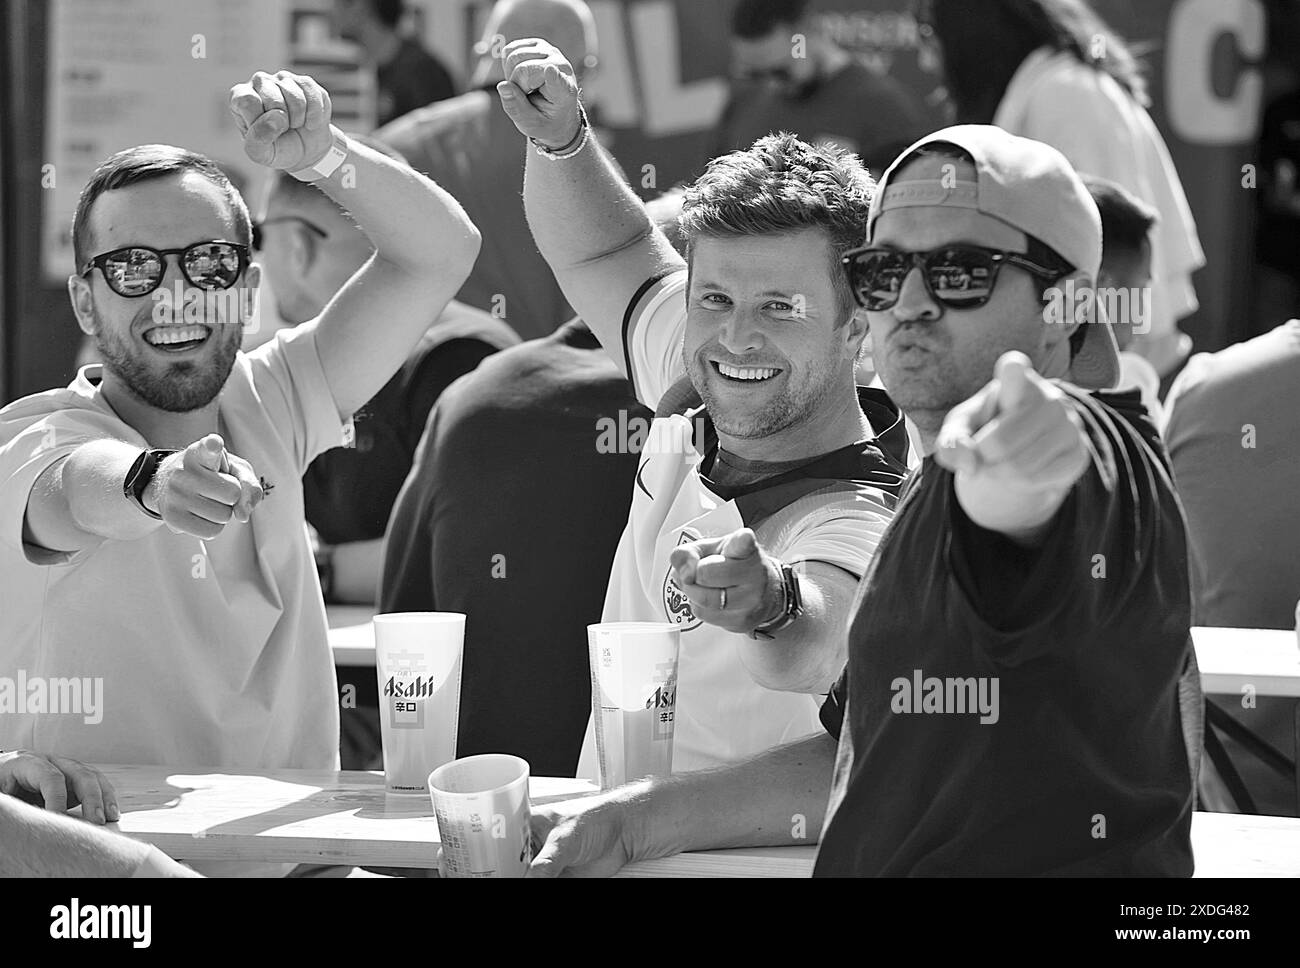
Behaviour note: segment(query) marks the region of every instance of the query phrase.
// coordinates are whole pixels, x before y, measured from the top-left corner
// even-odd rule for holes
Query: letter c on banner
[[[1165,61],[1165,89],[1169,119],[1178,137],[1187,142],[1211,145],[1237,144],[1253,140],[1257,134],[1263,81],[1258,68],[1241,69],[1227,98],[1217,95],[1213,81],[1213,53],[1220,36],[1233,35],[1238,58],[1260,60],[1265,55],[1265,10],[1260,0],[1183,0],[1174,4],[1169,21]]]

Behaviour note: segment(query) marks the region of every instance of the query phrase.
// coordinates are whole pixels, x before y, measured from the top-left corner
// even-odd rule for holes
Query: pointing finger
[[[739,560],[748,558],[758,553],[759,549],[756,537],[752,529],[744,528],[732,533],[725,538],[719,552],[728,559]]]
[[[974,438],[977,432],[990,422],[996,413],[1000,386],[995,379],[970,398],[953,408],[947,415],[936,439],[935,458],[937,463],[955,473],[972,473],[978,468],[980,461]]]
[[[694,582],[700,560],[699,550],[692,544],[687,544],[674,549],[670,554],[670,565],[674,569],[675,577],[679,585]]]
[[[1033,380],[1037,376],[1028,357],[1019,351],[1012,351],[1002,355],[996,363],[994,375],[999,384],[998,413],[1010,413],[1033,403],[1035,396],[1041,396],[1040,384]]]

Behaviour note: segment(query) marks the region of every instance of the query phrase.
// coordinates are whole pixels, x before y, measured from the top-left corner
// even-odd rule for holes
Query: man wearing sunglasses
[[[729,769],[643,781],[590,802],[536,814],[537,873],[609,874],[626,862],[691,849],[805,843],[822,831],[815,873],[826,875],[1190,875],[1193,767],[1184,735],[1195,728],[1180,712],[1179,681],[1190,659],[1188,575],[1184,527],[1165,452],[1135,393],[1107,394],[1119,373],[1115,340],[1090,293],[1101,259],[1101,220],[1084,184],[1059,151],[990,126],[960,126],[933,133],[903,154],[878,184],[867,225],[868,248],[845,256],[854,290],[872,327],[876,359],[886,387],[915,422],[926,452],[862,581],[849,627],[847,668],[821,709],[825,734],[781,747]],[[1073,282],[1084,299],[1068,316],[1052,313],[1051,289]]]
[[[91,762],[186,763],[228,768],[331,768],[339,758],[337,694],[319,586],[304,528],[301,475],[315,455],[342,442],[342,424],[384,385],[464,279],[477,253],[478,233],[453,199],[423,176],[347,138],[330,124],[330,95],[306,75],[259,73],[231,90],[230,107],[250,160],[312,182],[351,212],[376,252],[315,319],[281,334],[252,353],[239,352],[243,322],[251,312],[261,269],[249,261],[250,221],[242,200],[210,160],[178,148],[154,145],[120,151],[100,165],[83,191],[72,229],[78,263],[68,285],[78,324],[96,339],[104,364],[83,369],[71,386],[22,399],[0,411],[0,570],[7,584],[0,616],[0,665],[36,676],[103,676],[102,723],[38,708],[0,717],[0,748],[52,749]]]

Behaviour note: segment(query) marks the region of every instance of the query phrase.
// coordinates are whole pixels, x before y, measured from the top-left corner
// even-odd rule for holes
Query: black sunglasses
[[[252,248],[256,251],[262,250],[264,238],[263,226],[287,222],[298,222],[314,234],[322,238],[329,238],[329,233],[318,225],[303,217],[295,215],[281,215],[267,218],[261,221],[252,223]]]
[[[924,252],[913,252],[881,247],[866,247],[850,251],[841,260],[848,272],[851,290],[858,305],[869,311],[887,310],[896,304],[905,280],[915,266],[920,268],[927,290],[934,299],[947,308],[972,309],[984,305],[992,295],[1002,264],[1014,265],[1042,279],[1052,280],[1069,271],[1040,264],[1021,254],[972,245],[951,245]]]
[[[144,246],[129,246],[98,255],[88,261],[80,274],[84,277],[98,266],[110,290],[121,296],[129,298],[143,297],[158,288],[165,273],[166,256],[179,255],[178,264],[183,275],[190,284],[205,291],[227,290],[236,283],[248,265],[249,248],[243,244],[216,240],[195,243],[186,247],[160,250]]]

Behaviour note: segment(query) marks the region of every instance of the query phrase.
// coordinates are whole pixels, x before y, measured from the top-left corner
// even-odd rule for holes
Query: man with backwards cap
[[[1052,874],[1191,874],[1192,774],[1181,731],[1177,683],[1189,660],[1189,600],[1184,527],[1163,448],[1134,394],[1104,394],[1118,374],[1116,343],[1090,292],[1101,257],[1100,216],[1080,178],[1057,150],[989,126],[958,126],[931,134],[903,153],[880,181],[869,215],[866,247],[845,257],[856,298],[868,313],[878,366],[888,392],[915,424],[926,452],[862,582],[849,628],[848,665],[821,710],[825,732],[719,770],[643,780],[596,798],[537,812],[535,874],[609,874],[628,862],[690,849],[791,844],[821,836],[817,875]]]

